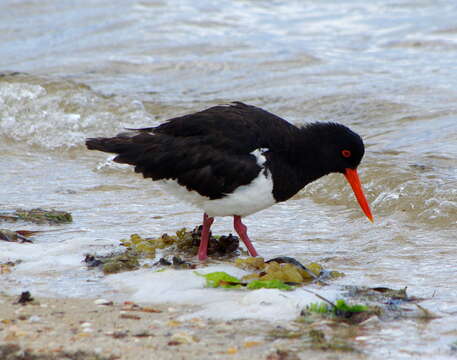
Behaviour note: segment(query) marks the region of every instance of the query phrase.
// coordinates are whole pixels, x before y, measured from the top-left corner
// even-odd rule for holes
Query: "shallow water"
[[[443,316],[430,322],[405,321],[381,324],[364,332],[361,346],[374,358],[446,358],[452,356],[449,345],[457,336],[457,286],[454,280],[457,258],[457,24],[457,3],[453,1],[280,1],[187,1],[93,1],[77,8],[68,2],[4,0],[0,5],[0,102],[0,203],[1,209],[47,207],[71,211],[75,222],[64,226],[1,224],[1,227],[55,230],[35,237],[35,245],[1,244],[0,261],[18,258],[25,260],[13,274],[1,277],[2,287],[13,293],[27,287],[42,295],[91,297],[116,292],[120,297],[132,294],[118,281],[105,282],[81,265],[84,253],[107,251],[133,232],[154,236],[200,222],[200,212],[165,195],[155,184],[134,174],[131,169],[111,163],[105,154],[85,151],[84,137],[115,134],[124,127],[152,126],[167,118],[237,99],[260,106],[297,124],[309,121],[336,121],[348,125],[364,137],[367,149],[359,171],[376,220],[373,226],[363,217],[344,178],[334,174],[312,184],[292,199],[245,219],[258,251],[267,258],[284,254],[306,261],[317,261],[348,275],[337,283],[376,286],[407,287],[412,295],[429,298],[421,304]],[[232,232],[229,218],[215,221],[214,232]]]

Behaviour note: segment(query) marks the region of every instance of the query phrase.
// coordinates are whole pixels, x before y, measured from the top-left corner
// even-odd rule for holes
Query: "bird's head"
[[[351,186],[358,202],[363,211],[370,221],[373,222],[373,218],[370,208],[363,192],[358,174],[357,169],[364,155],[364,145],[360,136],[345,126],[337,123],[315,123],[309,125],[305,128],[310,136],[310,140],[314,143],[314,148],[319,149],[318,160],[316,159],[324,168],[327,173],[335,172],[343,174]]]

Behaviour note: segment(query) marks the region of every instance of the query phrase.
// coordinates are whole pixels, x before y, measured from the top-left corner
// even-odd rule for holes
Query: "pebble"
[[[182,322],[175,320],[170,320],[169,322],[168,320],[167,326],[174,327],[181,326],[182,324]]]
[[[111,306],[113,305],[113,301],[108,300],[100,298],[100,299],[95,300],[94,303],[96,305]]]
[[[182,344],[186,344],[195,343],[197,339],[191,334],[183,332],[179,332],[172,335],[171,339],[172,341],[176,341]]]
[[[125,313],[120,315],[120,318],[124,319],[128,319],[139,320],[142,318],[140,316],[132,314],[125,314]]]
[[[38,323],[42,321],[41,317],[36,315],[32,315],[28,320],[30,321],[28,322],[34,323]]]
[[[81,324],[81,327],[85,328],[89,328],[93,325],[89,322],[85,322]]]
[[[262,344],[262,342],[258,341],[247,341],[242,345],[246,348],[249,348],[257,346]]]
[[[229,347],[226,352],[227,352],[227,354],[233,355],[237,353],[238,351],[239,350],[235,347]]]

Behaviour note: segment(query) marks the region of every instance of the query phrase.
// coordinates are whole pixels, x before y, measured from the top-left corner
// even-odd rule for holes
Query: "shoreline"
[[[316,359],[334,358],[335,351],[319,351],[303,348],[303,338],[291,336],[273,339],[270,334],[274,331],[280,329],[293,334],[298,331],[298,325],[293,322],[274,323],[256,320],[245,320],[223,321],[194,318],[187,321],[179,321],[179,317],[196,309],[190,306],[147,305],[141,306],[131,302],[117,303],[93,299],[58,299],[38,297],[24,305],[16,304],[18,297],[0,293],[0,355],[6,360],[24,359],[29,360],[66,359],[129,360],[152,359],[242,359],[291,360],[311,358]],[[349,359],[358,358],[360,354],[338,352],[338,359]],[[103,301],[109,305],[100,305]]]

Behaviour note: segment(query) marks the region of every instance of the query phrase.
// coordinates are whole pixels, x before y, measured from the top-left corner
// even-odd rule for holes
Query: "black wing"
[[[88,148],[119,154],[113,161],[134,165],[136,172],[142,173],[145,178],[160,179],[175,179],[182,185],[212,199],[216,199],[233,192],[239,186],[248,184],[257,176],[262,168],[257,164],[255,156],[250,153],[259,148],[266,148],[269,152],[280,151],[287,145],[284,140],[288,133],[297,132],[297,128],[284,120],[259,108],[241,103],[236,103],[226,106],[216,106],[197,113],[171,119],[157,127],[138,129],[133,133],[124,133],[112,138],[102,138],[88,139],[86,144]]]

